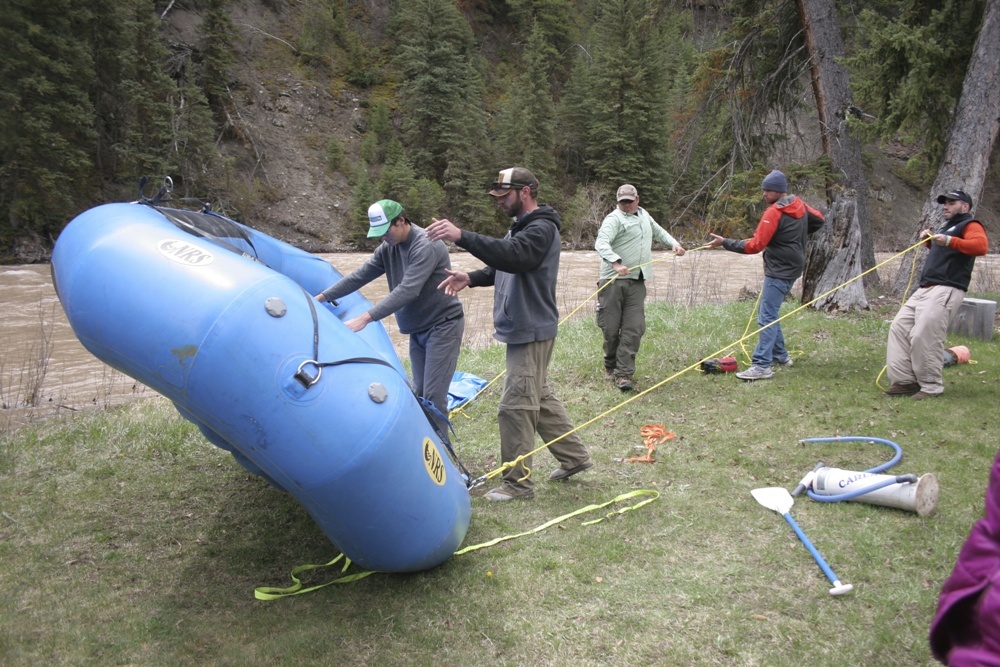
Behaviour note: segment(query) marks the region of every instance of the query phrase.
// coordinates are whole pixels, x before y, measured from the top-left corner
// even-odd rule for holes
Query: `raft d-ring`
[[[300,364],[294,376],[305,388],[309,388],[318,382],[322,374],[322,367],[314,360],[306,360]],[[308,365],[314,365],[317,371],[315,377],[311,376],[306,372],[305,367]]]
[[[174,188],[174,184],[170,176],[165,176],[163,180],[163,187],[166,193],[172,193]]]

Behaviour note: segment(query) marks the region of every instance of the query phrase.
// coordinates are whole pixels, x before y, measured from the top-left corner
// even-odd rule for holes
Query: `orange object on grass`
[[[653,455],[657,446],[667,441],[676,437],[675,433],[666,430],[662,424],[646,424],[640,428],[640,434],[644,439],[644,444],[647,448],[647,453],[642,456],[626,459],[625,462],[646,462],[651,463],[655,462]]]

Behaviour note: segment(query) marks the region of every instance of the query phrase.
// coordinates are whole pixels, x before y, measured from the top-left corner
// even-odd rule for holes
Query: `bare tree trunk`
[[[841,287],[843,283],[861,273],[861,236],[855,201],[847,197],[841,197],[833,202],[828,217],[843,224],[827,224],[814,236],[807,252],[807,261],[820,250],[824,250],[822,258],[825,269],[815,282],[811,295],[802,297],[805,302],[827,294],[812,304],[814,308],[830,311],[837,310],[847,311],[854,307],[867,308],[867,302],[862,281],[856,280]]]
[[[818,288],[821,284],[833,287],[848,281],[874,265],[874,246],[867,207],[868,189],[862,162],[860,142],[850,133],[846,121],[854,109],[847,71],[838,61],[845,53],[833,0],[797,0],[811,62],[812,82],[819,118],[824,152],[830,157],[834,172],[832,182],[828,184],[828,195],[831,205],[827,221],[828,230],[809,245],[803,285],[803,300],[808,302],[824,291]],[[863,288],[836,293],[822,301],[826,310],[846,310],[868,307]],[[870,285],[878,285],[877,275],[873,271],[865,280]]]
[[[964,81],[962,91],[949,132],[943,158],[928,198],[924,203],[920,220],[914,230],[912,240],[915,244],[922,229],[937,229],[943,222],[940,206],[935,200],[939,194],[955,189],[961,189],[970,195],[975,203],[980,201],[990,156],[1000,128],[1000,87],[997,83],[1000,72],[1000,0],[987,0],[980,29]],[[904,294],[909,281],[912,262],[904,261],[894,280],[892,293],[906,298],[910,294]],[[926,253],[921,247],[916,270],[919,276]]]

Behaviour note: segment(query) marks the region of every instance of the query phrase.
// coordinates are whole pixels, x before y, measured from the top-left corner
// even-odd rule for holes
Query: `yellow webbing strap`
[[[343,558],[344,564],[341,570],[342,575],[352,563],[342,553],[326,564],[309,564],[296,567],[291,572],[291,579],[295,582],[293,586],[286,588],[278,588],[261,586],[255,589],[255,598],[259,600],[274,600],[310,592],[323,588],[332,584],[347,583],[362,579],[378,571],[366,571],[344,576],[328,582],[307,588],[303,588],[300,580],[297,575],[303,572],[332,566]]]
[[[467,547],[455,552],[454,555],[459,555],[491,546],[506,541],[536,533],[576,516],[604,508],[615,503],[643,496],[650,496],[634,505],[617,509],[600,518],[582,523],[583,526],[593,525],[613,516],[637,509],[657,499],[660,494],[654,490],[635,490],[618,496],[611,500],[601,504],[592,504],[551,520],[526,532],[499,537],[487,542]],[[294,582],[293,586],[287,588],[257,587],[254,593],[256,599],[266,601],[276,600],[317,590],[333,584],[349,583],[376,573],[378,571],[366,571],[344,576],[329,582],[309,587],[304,589],[297,575],[306,571],[333,566],[343,558],[345,562],[341,570],[342,575],[348,568],[352,562],[341,554],[329,562],[322,565],[311,564],[299,566],[292,570],[291,577]]]
[[[660,494],[654,490],[635,490],[618,496],[611,500],[604,503],[588,505],[572,512],[553,519],[530,530],[520,533],[499,537],[484,543],[469,546],[457,551],[454,555],[459,555],[495,545],[502,542],[515,539],[539,532],[573,517],[607,507],[612,504],[642,496],[651,496],[636,504],[618,509],[600,518],[582,523],[585,526],[592,525],[618,514],[637,509],[657,499]]]
[[[447,418],[451,419],[460,415],[468,417],[464,413],[464,409],[471,404],[481,395],[485,392],[496,382],[506,374],[506,368],[499,373],[482,388],[472,398],[450,412]],[[617,280],[617,275],[610,279],[603,285],[584,300],[572,311],[559,322],[557,326],[561,326],[571,319],[573,315],[600,293],[603,290]],[[633,267],[629,267],[629,272],[676,256],[671,255],[657,259]],[[686,251],[686,253],[709,248],[708,244]]]

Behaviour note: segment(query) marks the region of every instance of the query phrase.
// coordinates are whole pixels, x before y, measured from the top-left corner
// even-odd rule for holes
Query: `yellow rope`
[[[262,586],[255,588],[254,595],[257,600],[270,601],[315,591],[334,584],[350,583],[374,574],[379,571],[364,571],[348,575],[345,574],[352,562],[341,554],[326,564],[313,564],[298,566],[291,571],[292,586],[284,588]],[[564,515],[550,520],[528,531],[499,537],[483,543],[466,547],[454,552],[455,556],[464,554],[511,540],[537,533],[576,516],[602,509],[613,504],[645,496],[643,501],[609,512],[605,516],[581,523],[582,527],[599,523],[608,518],[638,509],[658,499],[660,495],[656,490],[639,489],[621,494],[610,500],[599,504],[591,504]],[[330,567],[342,560],[344,564],[340,571],[343,576],[331,581],[304,588],[298,575],[303,572]]]
[[[920,241],[914,245],[818,296],[753,332],[699,360],[643,391],[636,394],[624,401],[584,423],[529,452],[518,457],[512,461],[503,463],[500,467],[472,481],[470,490],[516,466],[524,459],[545,449],[555,443],[633,402],[691,370],[699,367],[702,362],[721,356],[727,350],[819,301],[845,286],[880,268],[923,243],[925,241]]]
[[[496,382],[505,375],[507,369],[504,369],[491,380],[470,399],[460,406],[449,412],[449,419],[462,414],[466,407],[470,405],[480,396]],[[585,299],[572,311],[559,322],[557,326],[562,326],[577,312],[592,299],[599,295],[600,292],[617,280],[618,276],[616,275]],[[629,267],[629,272],[651,264],[673,258],[670,256],[659,258],[633,267]],[[708,248],[707,244],[685,252],[691,252]]]

